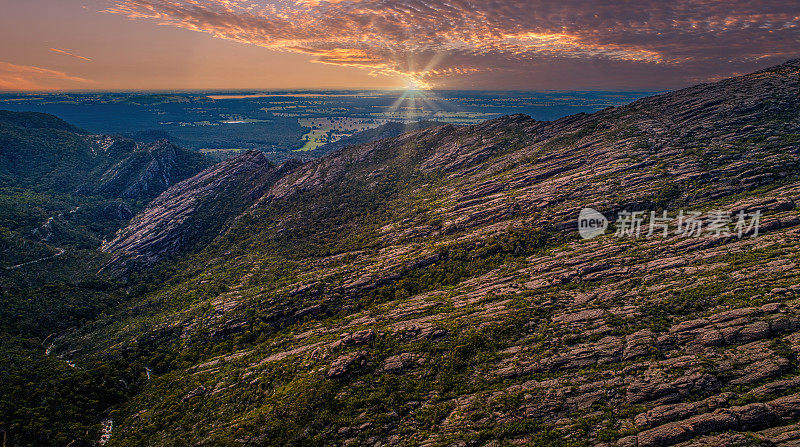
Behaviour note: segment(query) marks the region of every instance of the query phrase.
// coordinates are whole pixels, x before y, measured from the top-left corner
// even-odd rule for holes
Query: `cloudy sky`
[[[648,0],[611,2],[562,0],[15,0],[5,2],[0,20],[0,90],[260,89],[323,88],[401,88],[409,86],[439,88],[523,90],[658,90],[679,87],[750,71],[800,56],[800,7],[796,1],[678,1]]]

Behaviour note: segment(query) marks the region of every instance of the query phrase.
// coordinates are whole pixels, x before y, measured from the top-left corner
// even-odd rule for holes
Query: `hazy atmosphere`
[[[0,0],[0,376],[0,447],[800,447],[800,5],[798,1],[336,0]]]
[[[800,45],[800,13],[794,1],[645,1],[636,3],[523,1],[311,0],[99,0],[89,1],[31,0],[6,2],[0,22],[0,90],[265,89],[352,88],[356,89],[422,87],[445,89],[532,90],[568,89],[663,90],[745,73],[790,59]]]

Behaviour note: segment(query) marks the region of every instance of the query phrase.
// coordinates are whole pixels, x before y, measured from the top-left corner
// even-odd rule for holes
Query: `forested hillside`
[[[51,259],[36,269],[14,271],[16,284],[35,271],[64,273],[34,290],[4,288],[5,298],[17,303],[3,322],[34,322],[12,330],[26,345],[5,355],[15,359],[0,413],[10,444],[90,445],[111,427],[107,446],[247,445],[785,445],[800,442],[800,306],[800,250],[800,60],[766,70],[640,100],[625,106],[543,122],[518,114],[470,126],[437,126],[339,150],[312,162],[272,166],[256,153],[245,153],[168,188],[97,251]],[[619,220],[626,210],[677,216],[680,210],[700,212],[701,228],[709,229],[716,209],[760,219],[760,227],[696,237],[684,233],[625,235]],[[613,223],[603,235],[586,241],[577,235],[578,215],[585,206],[599,211]],[[13,354],[37,349],[47,370],[38,376],[23,375],[26,359]],[[48,297],[54,305],[38,309],[20,297]],[[78,391],[82,398],[61,401],[62,390]],[[28,398],[30,388],[54,390]],[[53,422],[64,407],[69,422]]]

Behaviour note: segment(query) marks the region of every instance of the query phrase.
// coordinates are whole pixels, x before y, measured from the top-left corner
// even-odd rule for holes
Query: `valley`
[[[634,100],[628,104],[544,120],[519,113],[466,125],[436,122],[377,128],[314,159],[277,162],[266,153],[248,149],[217,164],[163,140],[149,144],[88,133],[49,116],[6,114],[3,134],[51,143],[18,147],[46,161],[21,167],[16,161],[0,164],[8,217],[1,221],[4,253],[38,262],[2,272],[2,344],[0,423],[11,445],[93,445],[102,435],[106,446],[261,445],[497,445],[612,446],[791,445],[800,443],[800,272],[800,61],[794,60],[762,71]],[[619,237],[620,217],[625,210],[675,214],[682,210],[760,213],[759,235]],[[589,206],[611,221],[607,232],[589,240],[578,236],[578,215]],[[80,205],[77,213],[64,215],[59,238],[39,240],[30,231],[54,212]],[[66,251],[55,259],[44,257],[56,242]],[[22,264],[4,256],[4,267]],[[74,146],[70,160],[58,155]],[[44,356],[43,340],[53,344]]]

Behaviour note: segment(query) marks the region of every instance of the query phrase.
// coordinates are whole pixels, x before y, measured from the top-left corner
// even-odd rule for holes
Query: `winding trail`
[[[57,252],[53,255],[37,259],[23,263],[11,266],[5,267],[6,270],[13,270],[32,264],[51,259],[59,257],[65,253],[65,249],[56,247]]]
[[[12,266],[5,267],[6,270],[13,270],[29,265],[51,259],[57,258],[65,253],[65,249],[57,247],[53,247],[57,250],[55,254]],[[56,216],[49,217],[42,227],[46,227],[51,224],[54,219],[62,217],[66,214],[63,211]],[[69,211],[65,212],[69,214],[74,214],[81,206],[76,206]]]

